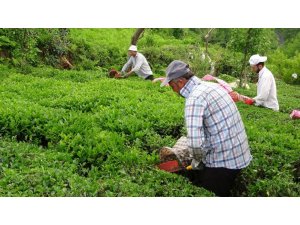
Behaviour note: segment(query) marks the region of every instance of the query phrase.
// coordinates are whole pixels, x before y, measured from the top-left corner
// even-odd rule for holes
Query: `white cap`
[[[261,56],[257,54],[252,56],[251,55],[249,62],[251,66],[253,65],[257,65],[259,63],[267,61],[267,57],[265,56]]]
[[[131,45],[128,50],[133,51],[137,51],[137,46],[133,45]]]

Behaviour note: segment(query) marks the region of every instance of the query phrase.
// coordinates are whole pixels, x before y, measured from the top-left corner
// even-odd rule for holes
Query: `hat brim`
[[[265,56],[264,56],[260,58],[260,62],[266,62],[267,61],[267,57]]]

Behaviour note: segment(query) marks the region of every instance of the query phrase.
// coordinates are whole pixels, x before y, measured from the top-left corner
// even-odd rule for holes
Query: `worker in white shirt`
[[[144,55],[138,52],[137,51],[137,46],[133,45],[131,45],[128,50],[128,53],[130,57],[126,64],[123,67],[121,71],[121,72],[125,78],[129,76],[133,73],[135,73],[140,77],[146,80],[152,80],[154,79],[153,74],[149,65]],[[131,67],[131,69],[128,73],[127,70],[130,68],[128,67]]]
[[[265,67],[264,63],[267,61],[267,57],[256,54],[256,55],[251,56],[249,61],[252,71],[258,74],[257,92],[257,96],[253,98],[254,102],[256,106],[262,106],[268,108],[269,108],[275,111],[279,111],[279,106],[277,98],[277,92],[276,85],[274,77],[272,73],[269,69]]]

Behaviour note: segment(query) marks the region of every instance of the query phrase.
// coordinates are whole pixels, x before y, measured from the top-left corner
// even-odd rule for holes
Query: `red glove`
[[[253,105],[255,101],[254,100],[254,99],[249,98],[245,100],[244,99],[244,103],[249,105]]]

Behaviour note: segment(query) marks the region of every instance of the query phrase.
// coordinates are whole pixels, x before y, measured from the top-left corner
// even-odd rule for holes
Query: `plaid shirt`
[[[240,169],[248,166],[252,158],[250,151],[244,126],[241,117],[237,108],[230,96],[226,91],[220,88],[216,84],[202,81],[194,75],[181,90],[180,94],[186,98],[185,111],[185,118],[187,130],[187,140],[189,151],[193,158],[192,165],[193,167],[197,167],[201,161],[208,167],[222,167],[230,169]]]

